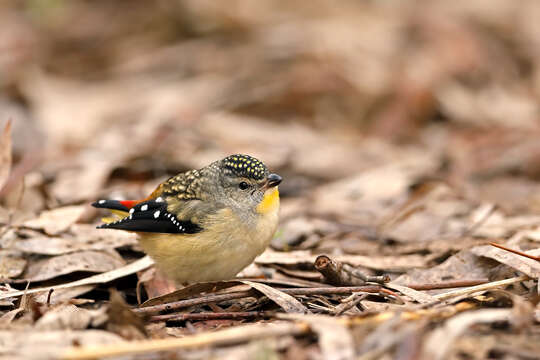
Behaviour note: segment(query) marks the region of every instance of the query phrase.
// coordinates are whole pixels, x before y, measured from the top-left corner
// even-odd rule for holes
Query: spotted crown
[[[256,180],[262,180],[267,176],[269,172],[266,166],[260,161],[248,155],[237,154],[235,155],[231,155],[227,157],[222,160],[222,166],[226,174],[235,176],[248,178]]]

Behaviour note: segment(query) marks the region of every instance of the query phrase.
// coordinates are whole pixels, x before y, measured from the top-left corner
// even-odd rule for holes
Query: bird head
[[[281,176],[269,172],[268,168],[260,161],[250,156],[246,155],[236,154],[227,157],[213,164],[217,170],[217,188],[215,192],[216,200],[241,211],[251,210],[257,213],[263,214],[274,206],[279,205],[279,197],[277,187],[282,181]]]

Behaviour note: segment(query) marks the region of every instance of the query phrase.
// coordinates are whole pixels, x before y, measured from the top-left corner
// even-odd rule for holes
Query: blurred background
[[[75,340],[71,330],[97,327],[70,315],[108,306],[109,288],[117,288],[131,306],[168,291],[153,271],[124,267],[144,255],[132,233],[94,229],[104,213],[88,206],[98,198],[141,199],[172,174],[203,166],[234,153],[247,153],[265,162],[272,171],[282,175],[280,225],[269,249],[240,275],[265,277],[270,283],[322,287],[325,280],[313,266],[316,255],[324,254],[373,275],[388,274],[396,284],[431,290],[442,281],[474,280],[478,283],[513,278],[517,271],[538,279],[538,265],[486,245],[492,241],[540,255],[540,0],[325,1],[275,0],[130,0],[3,0],[0,5],[0,293],[66,283],[119,269],[123,275],[104,281],[39,293],[29,301],[0,298],[0,325],[9,331],[0,332],[0,356],[9,348],[8,359],[21,352],[45,354],[41,349],[98,343],[91,330]],[[426,310],[407,301],[406,309],[421,309],[414,325],[408,317],[392,316],[388,323],[350,322],[346,331],[344,322],[321,322],[314,329],[331,337],[318,336],[323,355],[319,355],[313,335],[268,345],[294,359],[346,357],[326,355],[358,350],[357,354],[381,354],[397,344],[396,359],[417,359],[421,340],[443,355],[452,346],[457,359],[501,358],[506,349],[519,348],[504,359],[537,358],[539,330],[527,327],[536,305],[536,324],[540,323],[536,284],[514,286],[513,293],[498,291],[469,301],[476,307],[507,307],[514,303],[510,325],[499,316],[493,326],[472,328],[476,335],[454,346],[455,337],[472,323],[488,321],[483,312],[475,321],[443,322],[442,318],[470,308],[447,311],[434,301],[440,312],[425,319]],[[202,330],[235,325],[244,320],[210,320],[179,327],[146,324],[152,337],[180,336]],[[313,313],[341,314],[346,295],[298,296]],[[365,301],[361,296],[344,315],[382,314],[389,309],[402,315],[402,306],[371,296]],[[228,311],[277,309],[256,299],[224,305]],[[130,337],[111,327],[102,336],[115,341]],[[38,329],[69,329],[47,338]],[[57,324],[49,305],[61,303]],[[306,343],[315,356],[304,356]],[[446,358],[428,353],[424,359]]]
[[[286,178],[281,188],[284,199],[302,198],[310,205],[323,201],[322,212],[356,213],[355,223],[369,224],[382,217],[380,209],[410,198],[411,193],[432,183],[444,184],[458,197],[498,204],[508,213],[540,211],[540,156],[538,100],[540,96],[540,4],[536,1],[309,1],[152,1],[137,0],[126,2],[63,0],[3,1],[0,6],[0,121],[13,121],[14,166],[2,194],[8,207],[15,203],[22,212],[35,213],[62,205],[86,203],[102,196],[136,198],[142,196],[168,176],[187,169],[200,167],[231,153],[246,153],[258,157]],[[355,199],[354,205],[331,202]],[[362,183],[344,181],[361,176]],[[290,205],[291,214],[304,207]],[[334,198],[321,200],[321,192]]]

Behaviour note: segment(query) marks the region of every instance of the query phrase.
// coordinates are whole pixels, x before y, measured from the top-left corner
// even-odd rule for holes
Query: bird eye
[[[241,190],[245,190],[249,188],[249,184],[245,182],[240,182],[239,185],[238,185]]]

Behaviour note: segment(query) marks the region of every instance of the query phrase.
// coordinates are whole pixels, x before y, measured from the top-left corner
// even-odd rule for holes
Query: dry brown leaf
[[[386,283],[385,286],[392,289],[396,290],[416,301],[421,304],[435,303],[437,300],[433,297],[423,292],[412,289],[408,287],[392,283]]]
[[[475,324],[482,323],[489,323],[509,320],[512,313],[512,309],[482,309],[457,315],[450,319],[441,327],[432,332],[425,341],[424,354],[425,359],[441,360],[446,358],[451,347],[458,337],[462,335],[468,328]]]
[[[47,310],[43,316],[39,318],[35,324],[35,328],[43,331],[60,330],[79,330],[86,329],[90,324],[94,316],[96,316],[95,311],[93,311],[75,306],[70,304],[62,305]]]
[[[139,279],[137,286],[139,291],[141,285],[143,285],[147,295],[150,299],[166,294],[176,291],[179,288],[175,281],[164,275],[162,272],[155,268],[151,268],[144,271],[138,275]],[[138,292],[138,300],[140,304],[140,295]]]
[[[122,267],[125,263],[119,255],[111,252],[87,251],[80,252],[52,257],[47,258],[31,262],[23,275],[24,280],[33,282],[47,280],[63,275],[78,271],[99,273],[106,272]]]
[[[262,293],[281,307],[285,312],[290,313],[300,313],[304,314],[309,312],[305,306],[302,303],[292,296],[284,293],[267,285],[250,281],[242,280],[241,282],[250,286]]]
[[[51,305],[66,303],[70,300],[88,292],[92,290],[97,286],[94,285],[83,285],[85,286],[70,287],[72,288],[57,289],[53,291],[49,295],[49,292],[44,292],[34,295],[34,301],[37,303],[45,304],[47,303]]]
[[[18,253],[7,251],[2,251],[0,254],[0,279],[4,280],[16,278],[22,274],[27,264],[27,260],[25,259]]]
[[[540,278],[540,262],[500,249],[490,246],[479,246],[472,249],[470,251],[476,255],[487,257],[495,260],[511,267],[533,278]]]
[[[338,318],[320,315],[302,315],[302,316],[290,314],[286,315],[280,313],[279,318],[292,319],[309,324],[310,328],[318,335],[318,343],[321,349],[322,359],[337,360],[353,359],[355,355],[355,349],[353,336],[346,326]]]
[[[108,250],[131,245],[137,245],[136,234],[128,232],[118,231],[104,231],[100,229],[96,229],[95,226],[86,224],[73,224],[70,229],[70,233],[54,237],[45,236],[41,234],[27,231],[20,231],[26,237],[17,239],[12,248],[28,253],[44,255],[59,255],[81,251],[90,250]]]
[[[11,310],[5,313],[0,316],[0,328],[9,328],[9,325],[14,321],[18,314],[22,313],[26,310],[22,307],[20,307],[13,310]]]
[[[117,334],[126,339],[130,340],[143,339],[147,337],[147,333],[144,324],[144,320],[140,316],[133,312],[122,297],[122,295],[117,291],[113,289],[111,292],[110,299],[107,311],[108,320],[106,326],[107,326],[107,330]]]
[[[42,230],[49,235],[55,235],[63,232],[66,230],[79,219],[87,207],[83,205],[78,205],[76,206],[67,206],[47,211],[42,212],[38,218],[27,221],[23,223],[24,226],[29,228]]]
[[[114,280],[130,275],[147,268],[153,264],[153,261],[150,257],[146,256],[120,268],[118,268],[108,272],[92,276],[79,280],[71,282],[53,286],[30,289],[21,291],[19,290],[0,292],[0,300],[20,296],[26,294],[32,294],[46,292],[58,289],[67,289],[82,286],[107,283]]]
[[[452,256],[442,263],[428,269],[413,269],[393,280],[393,283],[400,285],[415,284],[428,284],[440,282],[444,280],[476,279],[489,278],[490,272],[494,265],[491,261],[484,261],[466,249]]]

